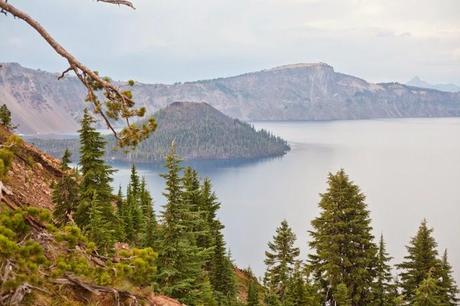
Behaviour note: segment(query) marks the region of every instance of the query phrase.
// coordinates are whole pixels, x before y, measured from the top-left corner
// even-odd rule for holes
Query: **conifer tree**
[[[112,204],[113,199],[112,190],[110,184],[112,180],[111,174],[115,171],[103,161],[105,141],[103,137],[96,130],[93,126],[95,121],[90,115],[88,111],[85,109],[79,132],[80,136],[80,168],[81,172],[80,193],[80,201],[76,213],[75,220],[79,226],[89,232],[103,230],[107,232],[102,235],[98,234],[98,236],[105,236],[114,235],[117,225]],[[95,217],[102,219],[99,222],[104,225],[98,229],[91,228],[95,225],[95,220],[91,220],[91,211]],[[107,240],[113,240],[112,238]]]
[[[178,299],[185,304],[196,305],[212,305],[213,301],[211,288],[204,272],[205,253],[196,244],[196,233],[186,231],[190,226],[190,218],[191,214],[189,205],[184,204],[183,197],[183,184],[180,174],[181,169],[180,161],[175,152],[174,146],[166,158],[165,162],[168,172],[161,175],[166,181],[166,191],[163,193],[166,198],[167,202],[161,214],[162,220],[159,243],[158,268],[158,274],[157,279],[160,287],[164,294]]]
[[[143,212],[143,208],[141,206],[141,187],[140,178],[137,172],[135,165],[133,164],[131,168],[130,180],[127,189],[127,194],[126,205],[127,211],[126,215],[125,226],[128,227],[126,231],[127,235],[127,239],[132,245],[139,246],[142,242],[144,238],[145,226],[145,220]]]
[[[334,295],[335,297],[335,305],[340,306],[351,306],[352,304],[351,299],[349,295],[349,291],[347,287],[344,283],[341,283],[337,285],[336,290]]]
[[[146,247],[151,247],[156,249],[157,243],[157,227],[158,227],[155,213],[153,207],[153,200],[146,186],[145,178],[142,178],[140,189],[140,199],[141,207],[143,212],[145,225],[145,229],[143,245]]]
[[[273,238],[273,242],[269,242],[268,245],[269,251],[265,251],[265,262],[267,269],[264,278],[264,283],[270,293],[276,295],[281,303],[285,303],[286,291],[290,277],[300,252],[298,248],[294,246],[296,237],[289,226],[287,221],[283,220],[280,226],[276,229],[276,233]]]
[[[255,280],[251,270],[249,268],[249,277],[248,290],[247,301],[246,305],[249,306],[260,306],[259,296],[258,285],[257,281]]]
[[[374,270],[377,249],[373,241],[371,222],[365,201],[365,197],[360,191],[359,187],[352,182],[342,169],[335,174],[329,174],[327,191],[321,197],[319,205],[321,209],[320,216],[312,221],[313,230],[310,231],[311,239],[309,246],[315,252],[309,255],[309,262],[313,275],[322,288],[323,303],[332,303],[336,300],[334,296],[338,291],[338,285],[342,283],[347,289],[352,305],[369,305],[371,301],[371,287],[374,276]]]
[[[98,250],[104,254],[108,254],[112,252],[115,240],[114,233],[114,227],[107,218],[104,218],[103,213],[100,208],[104,207],[98,203],[99,199],[97,195],[97,191],[94,191],[90,204],[89,209],[89,220],[85,228],[84,228],[88,236],[92,241],[96,243]]]
[[[415,306],[439,306],[444,305],[439,295],[440,289],[437,284],[436,280],[431,276],[431,273],[428,273],[427,277],[420,283],[415,292],[413,304]]]
[[[55,220],[58,225],[65,225],[71,221],[79,203],[79,188],[77,180],[77,172],[70,169],[68,165],[70,162],[70,151],[66,150],[62,158],[61,164],[62,176],[57,182],[53,184],[52,200],[55,205],[53,211],[53,215]]]
[[[403,262],[397,266],[401,270],[400,277],[400,285],[402,289],[402,292],[407,302],[412,303],[416,294],[417,289],[423,281],[427,278],[430,273],[434,280],[440,277],[440,262],[438,258],[438,253],[436,249],[437,244],[432,235],[433,230],[432,228],[428,228],[426,220],[423,220],[415,237],[411,239],[410,244],[406,247],[409,254],[405,256]]]
[[[197,243],[200,248],[210,250],[210,255],[207,260],[205,268],[209,272],[211,285],[217,300],[221,304],[230,304],[234,302],[236,293],[234,273],[233,265],[227,253],[224,238],[222,231],[224,227],[217,217],[217,212],[220,207],[220,205],[215,194],[212,190],[212,185],[210,180],[206,177],[200,188],[199,200],[200,209],[206,225],[202,227],[203,231],[197,236]]]
[[[440,271],[441,280],[439,285],[441,290],[441,300],[443,305],[452,306],[458,305],[459,300],[457,296],[459,292],[455,281],[452,275],[452,267],[448,261],[447,250],[445,250],[441,261],[441,273]]]
[[[17,127],[12,125],[11,113],[6,104],[2,104],[4,105],[0,106],[0,124],[2,125],[9,130],[15,129]]]
[[[373,299],[372,305],[378,306],[382,306],[391,305],[395,297],[395,286],[393,283],[393,278],[391,272],[391,267],[389,263],[392,258],[387,254],[383,235],[381,235],[379,245],[377,256],[376,265],[376,278],[373,285]]]
[[[299,261],[295,264],[293,272],[289,279],[288,285],[286,291],[286,297],[285,301],[284,306],[312,306],[321,304],[321,299],[317,292],[316,288],[309,282],[308,275],[304,268],[302,267],[302,263]]]

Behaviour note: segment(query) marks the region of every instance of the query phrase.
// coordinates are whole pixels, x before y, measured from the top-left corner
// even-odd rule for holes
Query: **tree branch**
[[[132,8],[135,9],[135,8],[131,1],[121,0],[97,0],[97,2],[103,2],[113,4],[120,5],[124,5]]]
[[[57,79],[63,78],[67,72],[73,70],[80,80],[88,90],[87,100],[93,104],[95,108],[94,112],[101,115],[107,126],[112,131],[120,146],[137,144],[141,140],[147,138],[149,133],[155,129],[156,125],[152,122],[145,125],[146,129],[144,133],[138,134],[140,129],[129,122],[129,117],[142,117],[143,113],[139,109],[135,109],[131,94],[124,91],[113,85],[109,79],[100,77],[97,73],[88,68],[80,62],[51,36],[42,25],[23,11],[9,4],[7,0],[0,0],[0,8],[2,12],[10,13],[15,17],[21,19],[37,31],[54,50],[54,51],[67,60],[69,68],[62,73]],[[110,121],[109,118],[116,120],[120,119],[120,117],[125,119],[127,125],[122,132],[120,137]],[[128,6],[134,8],[132,1],[122,0],[96,0],[99,2]],[[104,89],[104,96],[108,99],[105,103],[106,109],[103,109],[103,107],[94,91]],[[128,139],[126,135],[137,134],[139,139]]]

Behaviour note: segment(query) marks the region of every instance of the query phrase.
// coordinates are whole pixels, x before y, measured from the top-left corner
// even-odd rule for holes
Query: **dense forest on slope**
[[[329,65],[321,63],[289,65],[225,78],[170,84],[150,84],[136,83],[132,88],[133,96],[138,106],[144,106],[150,115],[176,101],[191,101],[206,102],[227,115],[242,120],[324,120],[351,119],[460,116],[460,93],[452,93],[394,83],[371,83],[357,77],[337,72]],[[58,74],[25,68],[18,64],[6,63],[0,71],[0,103],[7,103],[22,133],[32,133],[75,132],[83,111],[86,90],[76,77],[68,77],[57,81]],[[119,81],[116,85],[127,85]]]
[[[283,155],[290,149],[285,141],[263,130],[257,131],[250,125],[237,119],[231,119],[206,103],[176,102],[154,114],[158,124],[157,130],[145,141],[139,144],[137,148],[127,154],[120,150],[114,149],[115,145],[112,136],[107,136],[108,146],[105,159],[112,160],[146,162],[163,160],[168,152],[170,145],[174,142],[176,146],[178,155],[185,159],[249,159]],[[67,147],[75,157],[79,157],[79,143],[76,137],[68,139],[60,137],[56,139],[42,138],[29,138],[30,142],[52,155],[56,157],[61,156]]]

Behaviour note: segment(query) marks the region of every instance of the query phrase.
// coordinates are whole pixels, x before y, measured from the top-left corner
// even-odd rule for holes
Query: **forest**
[[[154,116],[158,126],[154,133],[145,140],[137,145],[135,149],[127,151],[117,148],[117,141],[113,135],[106,136],[107,148],[105,152],[105,160],[140,162],[156,162],[163,161],[168,154],[171,143],[175,142],[177,154],[184,159],[211,159],[215,160],[224,159],[252,159],[283,155],[290,149],[286,141],[264,130],[257,131],[249,124],[236,119],[230,118],[206,103],[182,102],[175,102],[156,112]],[[59,158],[67,148],[76,159],[80,156],[79,143],[76,137],[66,137],[60,136],[56,138],[38,137],[28,137],[29,141],[51,155]]]

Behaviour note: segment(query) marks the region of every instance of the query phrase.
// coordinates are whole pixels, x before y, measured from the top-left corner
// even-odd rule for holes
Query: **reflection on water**
[[[225,236],[237,264],[243,267],[250,266],[260,275],[263,271],[263,260],[267,242],[271,239],[277,225],[285,218],[295,230],[304,258],[307,252],[307,232],[310,228],[310,222],[318,213],[319,193],[325,190],[326,173],[344,168],[366,195],[376,235],[384,234],[391,255],[398,261],[406,254],[404,246],[415,233],[421,220],[426,217],[435,230],[434,234],[439,244],[440,251],[447,247],[458,280],[460,280],[460,245],[457,238],[460,232],[460,119],[456,118],[438,119],[405,119],[321,122],[256,122],[254,127],[267,129],[289,141],[292,149],[287,155],[278,158],[249,161],[194,161],[183,163],[197,169],[202,177],[210,177],[222,205],[220,216],[226,226]],[[161,192],[165,182],[157,175],[165,170],[158,164],[140,164],[140,174],[145,176],[154,197],[157,213],[165,202]],[[114,187],[126,185],[129,175],[129,164],[115,163],[119,171],[115,176]]]

